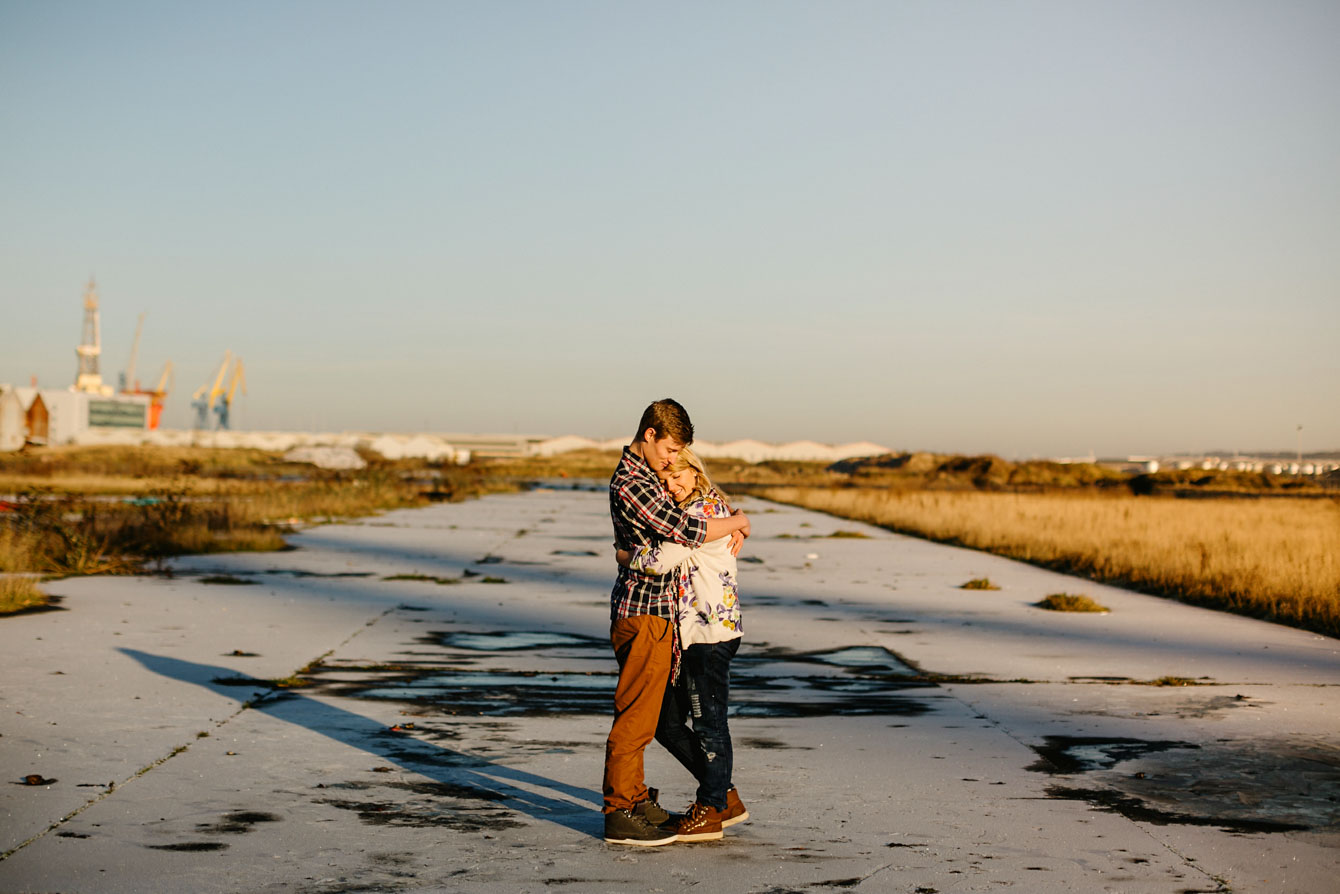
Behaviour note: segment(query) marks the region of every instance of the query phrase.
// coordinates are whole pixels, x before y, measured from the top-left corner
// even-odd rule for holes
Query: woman
[[[732,782],[733,755],[727,717],[730,663],[739,648],[742,627],[735,556],[739,540],[723,537],[695,549],[668,542],[617,552],[620,564],[650,574],[675,574],[678,579],[676,615],[678,638],[677,656],[663,703],[655,738],[699,780],[694,802],[683,817],[673,821],[680,841],[720,839],[724,828],[749,818]],[[732,510],[724,497],[712,484],[700,459],[687,446],[670,467],[659,474],[674,499],[686,512],[704,518],[728,517]]]

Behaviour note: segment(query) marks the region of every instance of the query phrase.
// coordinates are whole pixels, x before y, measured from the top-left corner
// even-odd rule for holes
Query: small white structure
[[[27,422],[25,408],[14,388],[0,385],[0,451],[13,451],[21,449],[25,444],[27,433]]]

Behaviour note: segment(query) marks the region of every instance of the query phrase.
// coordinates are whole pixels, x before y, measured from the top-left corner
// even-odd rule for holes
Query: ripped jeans
[[[696,801],[722,810],[726,810],[726,793],[732,784],[733,754],[728,722],[730,664],[740,645],[739,637],[725,642],[689,645],[683,652],[679,680],[667,687],[655,736],[656,740],[692,774],[698,782]]]

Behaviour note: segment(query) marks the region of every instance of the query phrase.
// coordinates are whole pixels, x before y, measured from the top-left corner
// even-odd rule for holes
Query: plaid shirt
[[[647,544],[667,540],[693,547],[701,546],[705,540],[706,524],[704,520],[690,515],[677,507],[662,484],[644,460],[625,447],[621,460],[610,481],[610,508],[616,547],[632,550]],[[676,613],[675,575],[656,576],[620,567],[611,596],[611,619],[617,619],[640,615],[674,618]]]

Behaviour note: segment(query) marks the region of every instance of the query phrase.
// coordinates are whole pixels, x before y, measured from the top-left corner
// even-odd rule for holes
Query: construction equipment
[[[198,431],[207,428],[209,419],[209,414],[222,390],[221,385],[228,367],[232,359],[231,351],[225,351],[224,357],[212,384],[203,385],[193,393],[191,405],[196,412],[193,428]]]
[[[156,386],[150,390],[142,390],[136,385],[134,393],[148,395],[150,399],[148,427],[151,430],[158,430],[166,397],[169,391],[173,367],[173,363],[169,360],[165,364],[161,375]]]
[[[142,312],[139,316],[132,344],[129,361],[125,370],[119,375],[119,389],[121,393],[140,393],[139,384],[135,378],[138,352],[144,321],[146,314]]]
[[[76,347],[78,362],[78,369],[74,389],[82,392],[104,396],[110,396],[113,389],[103,383],[99,372],[100,338],[100,323],[98,299],[95,281],[91,277],[85,293],[82,343]]]
[[[241,385],[243,395],[247,394],[244,369],[241,358],[236,358],[228,385],[224,390],[214,409],[218,421],[217,428],[221,430],[229,430],[231,406],[239,384]]]

